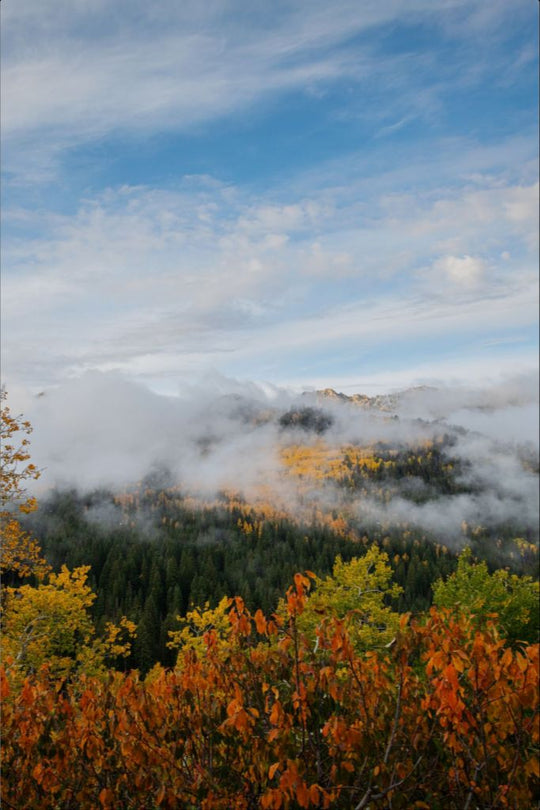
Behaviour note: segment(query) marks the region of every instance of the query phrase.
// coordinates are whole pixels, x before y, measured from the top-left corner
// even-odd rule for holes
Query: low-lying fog
[[[413,388],[364,405],[311,392],[300,395],[281,389],[241,383],[216,377],[182,391],[178,398],[161,396],[116,375],[93,372],[24,402],[24,414],[34,426],[31,448],[32,460],[44,471],[37,485],[41,498],[49,488],[76,488],[85,491],[101,487],[122,490],[137,483],[155,469],[168,469],[174,481],[190,492],[207,498],[225,487],[253,498],[263,485],[267,495],[294,508],[297,496],[294,480],[284,472],[278,449],[285,444],[324,441],[333,446],[353,443],[366,447],[380,441],[395,446],[413,446],[420,441],[448,434],[455,436],[450,453],[464,462],[466,482],[474,489],[474,494],[449,495],[418,505],[397,493],[386,506],[368,496],[357,499],[358,515],[374,519],[413,522],[446,535],[457,532],[462,521],[477,523],[515,521],[533,526],[538,524],[538,377],[517,377],[484,389],[458,388]],[[319,495],[328,507],[337,491],[328,485]],[[294,415],[307,407],[314,420],[300,420]],[[15,413],[18,401],[7,401]]]

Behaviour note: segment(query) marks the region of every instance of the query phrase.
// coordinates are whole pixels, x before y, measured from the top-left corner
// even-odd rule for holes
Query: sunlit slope
[[[153,487],[143,482],[136,488],[115,496],[116,505],[123,512],[125,525],[136,525],[141,515],[170,532],[181,531],[186,510],[207,512],[209,516],[216,510],[226,514],[247,538],[260,538],[266,521],[290,521],[303,526],[316,525],[325,526],[340,536],[356,541],[373,533],[402,531],[409,536],[412,529],[418,537],[431,537],[433,541],[456,549],[471,543],[485,554],[487,545],[495,553],[513,559],[536,554],[538,535],[529,524],[499,518],[495,512],[490,521],[474,509],[476,504],[484,505],[492,496],[471,474],[467,461],[452,454],[452,441],[445,437],[432,440],[424,439],[409,445],[393,446],[377,443],[362,446],[350,443],[336,444],[325,438],[307,437],[305,441],[291,443],[283,440],[275,450],[279,463],[268,476],[247,491],[225,488],[211,496],[203,496],[179,484],[167,487]]]
[[[350,478],[352,470],[371,478],[374,474],[386,472],[397,473],[400,462],[405,458],[412,472],[416,463],[418,468],[425,467],[432,463],[434,457],[432,450],[434,443],[430,440],[425,440],[415,448],[400,450],[396,448],[378,449],[372,446],[360,446],[349,444],[334,447],[321,439],[313,444],[297,444],[287,445],[281,448],[280,457],[285,469],[291,476],[319,481],[330,480],[341,482]],[[453,464],[449,462],[444,468],[449,472],[453,469]]]

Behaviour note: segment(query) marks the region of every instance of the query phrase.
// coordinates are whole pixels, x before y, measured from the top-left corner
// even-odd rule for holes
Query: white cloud
[[[394,131],[411,117],[438,119],[448,84],[467,74],[467,82],[478,80],[465,69],[467,40],[490,41],[490,53],[477,51],[475,63],[493,70],[494,48],[502,32],[501,17],[510,25],[527,13],[508,9],[504,2],[493,3],[450,1],[434,10],[431,0],[410,0],[406,8],[398,0],[368,1],[342,0],[329,4],[323,0],[310,0],[270,7],[264,4],[251,5],[248,13],[244,2],[149,2],[121,0],[112,4],[51,0],[44,15],[42,5],[34,0],[20,0],[2,6],[2,118],[5,164],[21,183],[51,178],[68,149],[121,133],[125,138],[157,131],[184,131],[294,90],[317,95],[340,79],[353,85],[380,89],[380,111],[368,113],[376,119],[374,131]],[[365,36],[383,25],[397,25],[427,21],[457,43],[452,63],[440,62],[428,51],[393,55],[384,49],[384,37]],[[473,20],[482,11],[481,37]],[[365,108],[360,95],[356,103]]]
[[[349,395],[360,392],[370,395],[376,395],[405,389],[411,386],[437,386],[445,390],[449,386],[486,387],[491,388],[519,375],[532,380],[534,385],[538,378],[538,361],[537,352],[530,350],[517,357],[513,354],[501,354],[490,358],[480,351],[472,349],[466,356],[461,355],[442,358],[421,363],[405,363],[397,357],[394,365],[377,372],[363,372],[361,367],[354,373],[334,375],[329,382],[329,376],[307,376],[296,390],[312,389],[319,390],[330,386]],[[292,384],[296,381],[284,379],[284,383]]]
[[[119,369],[151,380],[207,366],[222,367],[249,361],[254,377],[258,356],[274,356],[277,366],[291,349],[309,354],[342,344],[368,348],[417,339],[429,341],[471,332],[492,339],[505,337],[505,331],[537,323],[536,258],[529,239],[533,193],[524,185],[508,184],[496,173],[477,178],[474,192],[466,185],[430,189],[429,169],[418,163],[413,167],[424,186],[414,200],[401,192],[366,195],[364,181],[354,179],[342,189],[333,175],[300,195],[288,185],[263,195],[205,178],[188,177],[174,190],[122,186],[86,201],[74,216],[7,211],[6,218],[36,234],[13,237],[4,245],[3,301],[4,367],[14,379],[34,376],[38,386],[88,368]]]
[[[524,276],[514,289],[501,288],[491,291],[491,297],[432,298],[410,295],[406,297],[393,295],[370,300],[362,300],[340,306],[315,316],[311,315],[303,319],[299,318],[258,330],[249,345],[239,351],[243,356],[255,352],[284,350],[291,348],[309,347],[313,350],[339,342],[363,341],[366,346],[383,345],[391,341],[418,338],[430,341],[445,335],[462,334],[466,331],[488,331],[495,323],[499,329],[533,325],[538,317],[538,293],[530,276]]]
[[[447,256],[437,259],[433,266],[434,271],[438,274],[442,274],[446,279],[459,286],[467,287],[471,288],[476,286],[482,281],[485,270],[485,264],[481,259],[466,255],[462,257]]]
[[[40,397],[25,397],[21,389],[9,401],[15,411],[22,405],[35,428],[31,447],[33,461],[45,471],[36,486],[42,491],[53,486],[122,488],[138,481],[154,469],[165,468],[184,490],[209,497],[224,486],[244,493],[249,498],[263,497],[299,516],[306,505],[306,479],[297,490],[295,481],[285,474],[278,454],[279,446],[296,438],[280,429],[278,418],[292,406],[305,405],[306,399],[286,390],[211,375],[183,389],[179,397],[162,397],[115,374],[92,373],[59,386]],[[401,445],[448,433],[457,440],[450,450],[451,456],[466,461],[463,475],[474,488],[472,493],[439,497],[418,506],[397,492],[388,503],[364,493],[356,500],[347,495],[348,508],[379,521],[412,521],[445,537],[461,536],[461,520],[484,525],[513,519],[534,529],[538,520],[538,477],[523,467],[524,454],[534,459],[534,439],[538,424],[538,377],[513,375],[492,385],[408,391],[393,402],[400,419],[387,419],[384,414],[329,401],[323,405],[335,420],[326,438],[337,447],[350,442],[382,442]],[[335,509],[341,501],[340,490],[318,484],[312,492],[321,508]],[[476,433],[454,432],[454,422]]]
[[[11,5],[3,15],[2,119],[4,143],[11,171],[24,175],[24,160],[44,163],[56,159],[68,147],[123,131],[185,130],[205,121],[215,119],[270,95],[358,74],[360,62],[345,50],[327,51],[357,31],[395,15],[393,4],[377,13],[367,7],[361,12],[347,1],[330,10],[325,3],[310,4],[309,14],[301,7],[272,15],[245,15],[245,7],[234,4],[206,4],[197,12],[191,3],[162,3],[158,13],[145,2],[118,3],[105,17],[99,3],[91,10],[86,3],[65,4],[56,0],[44,16],[42,7],[28,1]]]
[[[273,354],[278,367],[291,348],[315,352],[347,342],[380,347],[403,336],[425,340],[475,329],[492,338],[494,330],[532,323],[536,284],[531,272],[535,248],[537,191],[531,181],[536,142],[524,135],[489,145],[448,138],[431,141],[431,150],[404,145],[397,164],[382,138],[372,147],[274,181],[264,192],[207,177],[170,178],[169,189],[127,185],[100,192],[88,190],[73,214],[4,209],[3,291],[4,369],[39,386],[89,368],[120,369],[155,381],[197,367]],[[468,21],[481,11],[483,31],[502,36],[501,19],[513,16],[499,0],[482,12],[480,1],[451,0],[435,11],[431,0],[413,0],[405,9],[399,1],[307,0],[269,10],[263,3],[249,8],[235,0],[150,4],[137,0],[114,3],[54,0],[45,15],[36,0],[21,0],[3,5],[3,115],[4,165],[24,183],[50,170],[72,147],[165,132],[183,132],[293,90],[323,96],[336,80],[348,80],[339,87],[367,112],[373,135],[394,132],[423,115],[439,120],[440,98],[457,75],[480,29]],[[456,64],[442,66],[434,49],[395,53],[373,34],[380,25],[398,26],[404,20],[433,24],[456,44]],[[376,111],[359,89],[381,92]]]

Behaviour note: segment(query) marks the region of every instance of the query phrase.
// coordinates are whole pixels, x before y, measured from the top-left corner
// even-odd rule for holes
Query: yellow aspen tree
[[[1,410],[0,421],[0,536],[1,546],[0,569],[2,573],[13,572],[22,578],[33,573],[43,575],[47,570],[47,566],[42,557],[39,545],[20,525],[17,514],[27,514],[37,509],[37,500],[26,491],[25,482],[39,479],[40,472],[30,460],[28,435],[32,432],[32,425],[20,416],[12,416],[9,407],[4,404],[6,393],[3,389],[0,393]]]

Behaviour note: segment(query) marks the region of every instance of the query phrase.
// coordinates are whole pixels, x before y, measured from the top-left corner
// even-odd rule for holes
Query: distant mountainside
[[[239,384],[234,391],[203,390],[177,397],[163,397],[135,385],[98,378],[97,395],[92,384],[52,390],[38,400],[35,457],[50,488],[41,492],[41,509],[24,517],[24,528],[37,539],[53,570],[91,565],[91,585],[97,593],[93,616],[101,627],[123,615],[140,628],[128,664],[146,672],[155,664],[175,665],[168,634],[193,606],[216,605],[226,594],[240,595],[250,610],[274,611],[296,572],[309,570],[321,577],[331,574],[337,555],[346,562],[376,546],[387,556],[395,582],[403,589],[396,606],[402,612],[428,610],[435,581],[456,569],[456,553],[466,546],[492,569],[507,568],[514,574],[538,575],[538,462],[534,448],[505,441],[508,425],[526,413],[510,410],[521,391],[502,387],[490,400],[497,420],[491,434],[480,429],[490,425],[489,392],[417,386],[378,396],[341,393],[332,388],[298,394],[282,390],[269,397],[253,386]],[[459,409],[467,411],[464,425],[453,420]]]
[[[435,388],[428,386],[419,386],[410,388],[391,394],[378,395],[371,397],[365,394],[357,393],[350,396],[330,388],[315,391],[317,401],[321,404],[328,400],[353,404],[366,409],[374,409],[389,412],[393,412],[397,410],[404,399],[428,391],[436,391]]]

